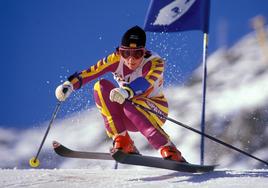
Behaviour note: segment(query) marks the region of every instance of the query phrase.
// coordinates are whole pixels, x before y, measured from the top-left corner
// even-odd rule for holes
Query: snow
[[[173,171],[126,165],[119,165],[119,169],[114,170],[114,161],[106,161],[64,158],[56,155],[52,148],[52,141],[56,140],[73,149],[78,150],[101,152],[109,151],[112,141],[106,136],[102,118],[96,108],[90,108],[63,119],[55,119],[39,157],[41,164],[39,169],[29,169],[28,160],[35,155],[48,124],[45,122],[33,128],[19,131],[15,129],[0,128],[0,187],[121,187],[199,187],[215,187],[219,188],[224,187],[266,187],[268,182],[268,170],[266,166],[251,158],[206,140],[205,164],[220,164],[214,172],[199,174],[182,173]],[[257,44],[254,34],[249,34],[230,49],[220,49],[208,57],[208,69],[206,123],[207,129],[211,135],[232,145],[242,149],[257,157],[267,161],[268,145],[266,141],[268,133],[268,80],[268,65],[264,62]],[[202,66],[193,75],[191,82],[182,86],[170,87],[164,90],[169,102],[170,110],[169,117],[188,125],[199,130],[202,92]],[[178,147],[188,161],[192,163],[199,163],[199,148],[200,136],[171,122],[167,121],[163,129],[170,135],[171,139]],[[141,153],[154,156],[159,156],[159,152],[154,150],[148,144],[147,140],[139,133],[129,133]]]
[[[218,171],[203,174],[195,173],[196,174],[176,172],[166,170],[144,169],[143,170],[137,169],[133,170],[125,169],[115,170],[111,169],[107,170],[97,169],[98,170],[86,169],[53,169],[49,170],[45,169],[35,170],[26,170],[10,169],[6,170],[2,169],[0,172],[0,183],[1,187],[19,188],[24,187],[36,187],[40,188],[61,187],[77,187],[81,188],[88,187],[102,188],[107,187],[111,188],[116,187],[130,187],[141,188],[148,187],[161,188],[165,187],[167,188],[171,187],[196,188],[194,187],[203,188],[235,188],[239,187],[248,188],[263,188],[267,186],[268,182],[268,170],[262,170],[241,171],[225,170],[216,170]]]

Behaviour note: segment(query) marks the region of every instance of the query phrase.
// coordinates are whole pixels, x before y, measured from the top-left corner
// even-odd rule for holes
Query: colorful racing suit
[[[168,113],[168,103],[162,92],[163,86],[163,80],[164,62],[162,58],[156,54],[149,51],[146,51],[144,58],[140,66],[134,70],[130,70],[125,64],[117,51],[100,60],[94,65],[87,69],[80,72],[77,72],[67,79],[73,84],[75,90],[78,89],[87,83],[101,76],[106,73],[111,72],[113,73],[115,79],[120,87],[122,87],[131,93],[132,101],[145,107],[153,110],[166,116]],[[134,106],[130,101],[125,101],[122,105],[118,103],[110,101],[109,96],[111,90],[116,87],[113,83],[105,79],[102,79],[94,85],[94,96],[96,105],[101,113],[103,117],[107,133],[111,137],[113,137],[124,131],[141,132],[155,149],[158,149],[169,142],[169,137],[161,127],[164,124],[165,120],[152,113],[145,111],[141,108]]]

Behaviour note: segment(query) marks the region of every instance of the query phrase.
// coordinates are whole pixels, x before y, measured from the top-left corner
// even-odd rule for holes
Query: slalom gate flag
[[[151,0],[151,3],[147,13],[147,17],[145,21],[145,28],[144,26],[145,31],[160,32],[173,32],[191,30],[201,30],[205,33],[208,33],[209,22],[209,18],[210,0]]]

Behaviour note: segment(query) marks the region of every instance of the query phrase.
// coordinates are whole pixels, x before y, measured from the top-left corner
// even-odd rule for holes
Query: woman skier
[[[159,150],[161,155],[164,159],[168,159],[182,162],[186,162],[181,153],[171,141],[166,132],[161,128],[164,124],[165,120],[152,113],[146,111],[132,104],[131,101],[138,104],[155,111],[163,115],[167,116],[168,112],[168,103],[162,92],[163,88],[163,75],[165,62],[160,56],[146,49],[146,33],[139,26],[134,26],[125,32],[122,38],[120,45],[115,52],[98,61],[96,64],[81,72],[77,72],[69,77],[67,81],[60,85],[56,89],[56,96],[59,101],[64,101],[73,92],[94,79],[98,78],[108,72],[112,72],[118,84],[118,87],[108,80],[102,79],[94,84],[94,97],[96,105],[103,117],[105,126],[108,136],[113,139],[113,146],[112,151],[121,150],[126,153],[138,154],[139,153],[128,133],[129,131],[134,132],[138,131],[146,137],[148,141],[155,149]]]

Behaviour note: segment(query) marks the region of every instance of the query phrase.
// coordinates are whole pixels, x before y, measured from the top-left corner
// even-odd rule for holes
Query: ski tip
[[[61,144],[59,142],[55,141],[52,142],[53,148],[57,148],[61,146]]]

